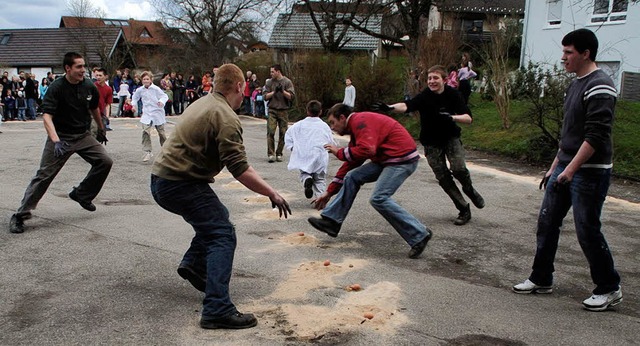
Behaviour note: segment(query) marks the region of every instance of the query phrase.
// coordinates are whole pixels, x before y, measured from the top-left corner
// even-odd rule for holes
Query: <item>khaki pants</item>
[[[143,124],[142,143],[143,151],[147,152],[151,152],[152,150],[151,140],[150,135],[153,126],[157,130],[159,137],[160,145],[162,146],[166,140],[166,136],[165,132],[164,125],[153,125],[153,121],[149,124]]]
[[[278,156],[283,156],[283,151],[285,139],[285,134],[288,128],[288,110],[281,110],[269,109],[269,116],[267,124],[267,136],[268,152],[268,156],[273,156],[274,154]],[[279,136],[277,149],[276,151],[275,144],[275,135],[276,127],[279,127]]]

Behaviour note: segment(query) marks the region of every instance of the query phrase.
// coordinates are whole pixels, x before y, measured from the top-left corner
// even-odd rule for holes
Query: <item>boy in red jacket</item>
[[[351,108],[340,103],[333,106],[327,113],[329,124],[332,130],[341,135],[350,134],[351,138],[348,148],[340,148],[331,144],[324,145],[326,149],[343,162],[326,192],[315,200],[316,209],[324,209],[320,218],[308,218],[309,224],[332,237],[337,236],[361,186],[365,183],[376,182],[370,201],[371,205],[383,216],[411,247],[409,258],[417,258],[422,253],[432,236],[432,232],[391,198],[395,192],[417,168],[419,158],[416,143],[406,129],[395,120],[387,116],[370,112],[351,113]],[[327,205],[334,194],[338,196]],[[371,161],[364,165],[365,160]]]

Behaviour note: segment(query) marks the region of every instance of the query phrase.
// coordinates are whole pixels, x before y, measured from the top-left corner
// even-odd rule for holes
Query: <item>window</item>
[[[547,5],[548,9],[547,14],[547,22],[549,26],[558,26],[561,24],[563,3],[562,0],[547,0]]]
[[[141,32],[140,37],[145,38],[150,38],[152,37],[148,30],[146,28]]]
[[[9,33],[5,33],[0,40],[0,45],[7,45],[11,36],[11,34]]]
[[[593,13],[591,19],[591,23],[602,23],[613,22],[626,21],[627,14],[628,0],[595,0],[594,2]]]

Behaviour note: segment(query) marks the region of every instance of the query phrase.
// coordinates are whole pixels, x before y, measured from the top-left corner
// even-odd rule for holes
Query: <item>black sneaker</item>
[[[18,214],[13,214],[11,217],[10,221],[9,230],[11,233],[23,233],[24,231],[24,221],[22,217],[18,216]]]
[[[324,217],[320,218],[312,217],[308,218],[308,222],[315,228],[320,231],[325,233],[332,237],[336,238],[341,228],[341,224],[331,219]]]
[[[467,204],[466,208],[460,211],[460,212],[458,216],[454,222],[455,225],[464,225],[470,221],[471,217],[470,206]]]
[[[224,317],[211,319],[202,317],[200,323],[201,328],[208,329],[242,329],[254,327],[257,325],[257,320],[253,314],[245,314],[238,312],[232,314]]]
[[[427,235],[423,240],[413,246],[412,247],[408,255],[408,257],[414,259],[419,257],[423,252],[427,245],[427,244],[432,237],[433,236],[433,232],[431,230],[427,229],[428,234]]]
[[[80,200],[77,196],[77,193],[75,188],[68,194],[69,198],[80,204],[80,206],[87,210],[92,212],[96,210],[96,206],[93,203]]]
[[[313,183],[313,179],[311,178],[307,178],[304,182],[304,188],[305,196],[308,200],[309,199],[313,197],[313,188],[312,190]]]
[[[206,286],[206,275],[204,276],[200,274],[190,265],[185,263],[181,263],[177,269],[177,273],[184,279],[188,281],[193,287],[202,292],[205,292]]]

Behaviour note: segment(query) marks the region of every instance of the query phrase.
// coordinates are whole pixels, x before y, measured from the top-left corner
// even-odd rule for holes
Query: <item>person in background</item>
[[[452,65],[449,66],[449,73],[445,81],[447,85],[455,89],[457,89],[459,85],[458,76],[458,72],[456,66],[452,64]]]
[[[152,127],[155,127],[158,133],[161,147],[166,139],[164,125],[166,122],[164,106],[168,100],[167,94],[151,82],[153,76],[150,71],[146,71],[141,74],[143,86],[137,89],[132,99],[132,103],[134,106],[134,114],[136,111],[135,106],[140,99],[143,103],[144,111],[140,120],[143,125],[142,140],[142,148],[144,153],[142,161],[146,162],[153,158],[151,140],[150,135]]]
[[[44,98],[48,89],[49,85],[49,80],[46,78],[42,78],[42,80],[39,87],[39,96],[41,102]]]
[[[193,285],[196,289],[205,293],[199,327],[207,329],[242,329],[257,326],[257,320],[254,315],[239,312],[230,297],[229,286],[232,277],[233,261],[237,242],[235,227],[229,217],[229,212],[211,187],[215,177],[225,168],[233,177],[252,191],[268,197],[273,208],[277,207],[281,216],[287,217],[292,212],[285,199],[259,176],[256,170],[249,165],[243,143],[241,123],[235,111],[242,105],[245,83],[241,69],[232,63],[221,66],[215,75],[213,92],[201,98],[186,109],[176,127],[173,134],[162,148],[152,167],[150,188],[154,199],[162,208],[181,217],[194,228],[195,234],[177,270],[178,274]]]
[[[270,68],[271,78],[268,84],[265,85],[264,96],[266,100],[269,100],[269,116],[267,126],[267,140],[268,162],[273,164],[274,161],[283,162],[284,137],[288,127],[288,112],[291,107],[293,99],[295,95],[294,87],[290,79],[282,75],[281,66],[276,64]],[[275,131],[277,126],[279,129],[279,136],[277,150],[275,144]]]
[[[212,87],[212,77],[210,72],[206,72],[202,79],[201,85],[202,95],[206,95],[211,91]]]
[[[471,79],[477,77],[477,74],[471,69],[470,64],[468,60],[463,59],[461,67],[458,71],[458,76],[459,84],[458,88],[463,98],[464,103],[467,104],[472,90],[471,83]]]
[[[96,68],[94,74],[94,78],[97,80],[94,84],[98,90],[99,96],[98,109],[100,113],[104,127],[106,131],[111,131],[110,125],[111,107],[112,102],[113,98],[113,91],[111,87],[106,84],[108,77],[104,68]],[[97,130],[99,127],[92,121],[91,131],[94,136],[97,136]]]
[[[527,294],[534,293],[552,293],[554,265],[560,233],[560,229],[569,210],[573,208],[573,215],[578,241],[589,265],[591,278],[595,286],[590,297],[582,302],[584,309],[591,311],[602,311],[620,304],[623,299],[620,283],[621,279],[615,268],[613,257],[601,228],[601,214],[610,183],[613,155],[612,129],[615,116],[615,106],[618,94],[613,81],[609,75],[598,67],[595,62],[599,46],[597,36],[589,29],[579,29],[566,34],[562,40],[562,61],[567,73],[575,73],[576,77],[570,84],[565,93],[563,122],[557,155],[539,185],[545,191],[538,219],[536,235],[537,241],[531,274],[528,279],[512,288],[515,293]]]
[[[127,98],[131,97],[131,93],[129,91],[129,84],[126,79],[122,78],[120,85],[119,90],[117,93],[118,99],[119,97],[118,111],[117,115],[119,118],[122,114],[122,110],[124,103],[124,102]]]
[[[346,88],[345,86],[345,92],[344,96],[343,103],[344,104],[352,108],[356,107],[355,106],[356,90],[354,86],[352,84],[352,79],[349,77],[345,79]]]

